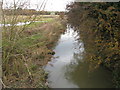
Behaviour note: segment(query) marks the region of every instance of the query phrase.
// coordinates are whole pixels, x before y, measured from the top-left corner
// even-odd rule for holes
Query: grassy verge
[[[56,20],[50,20],[50,21],[46,23],[42,23],[42,24],[38,22],[36,23],[34,23],[29,26],[22,32],[16,37],[14,37],[14,33],[18,31],[15,31],[11,33],[9,30],[3,31],[3,71],[3,81],[6,87],[23,88],[43,88],[48,87],[44,84],[46,83],[46,78],[45,80],[46,74],[42,68],[51,58],[54,53],[52,50],[56,41],[57,41],[61,33],[64,32],[65,28],[66,28],[61,22],[59,19],[54,19]],[[12,35],[12,37],[11,38],[8,36]],[[10,28],[9,26],[8,28]]]

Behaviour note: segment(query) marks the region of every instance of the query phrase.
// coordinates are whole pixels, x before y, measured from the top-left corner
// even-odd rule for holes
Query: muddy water
[[[87,65],[84,61],[84,45],[82,41],[78,39],[81,38],[78,35],[77,31],[75,31],[69,26],[67,26],[67,29],[65,33],[61,35],[61,36],[54,50],[56,54],[54,56],[50,62],[49,61],[45,68],[45,71],[49,73],[47,81],[48,81],[50,89],[51,88],[107,88],[112,87],[111,75],[112,74],[103,68],[99,68],[94,71],[90,72],[89,70],[88,63]]]

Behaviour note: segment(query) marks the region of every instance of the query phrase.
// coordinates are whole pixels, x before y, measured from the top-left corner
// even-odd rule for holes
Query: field
[[[14,20],[16,22],[14,23],[21,22],[34,21],[48,21],[54,19],[52,18],[57,18],[60,16],[58,15],[11,15],[7,16],[9,15],[4,15],[4,20],[2,21],[5,21],[5,24],[12,23],[13,23]],[[4,23],[2,22],[0,21],[0,23]]]
[[[55,45],[55,43],[58,39],[61,33],[63,33],[66,28],[66,27],[63,20],[62,22],[58,17],[60,16],[45,16],[41,17],[42,16],[34,18],[34,21],[40,21],[38,20],[48,21],[46,22],[34,22],[28,25],[20,26],[11,26],[3,27],[2,34],[2,45],[3,53],[2,57],[3,65],[3,86],[5,87],[24,88],[36,88],[47,87],[46,82],[46,75],[47,75],[42,68],[51,58],[52,56],[55,52],[52,51],[52,49]],[[19,16],[16,22],[22,22],[30,20],[27,18],[30,16]],[[8,16],[6,17],[9,18],[13,16]],[[9,20],[7,19],[7,23],[9,23]],[[24,17],[25,19],[22,18]]]

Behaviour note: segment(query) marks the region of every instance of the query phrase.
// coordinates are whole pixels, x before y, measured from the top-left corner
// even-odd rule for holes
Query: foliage
[[[120,79],[117,77],[120,77],[120,29],[119,25],[120,21],[120,2],[108,2],[90,3],[82,3],[74,2],[67,6],[67,8],[69,11],[67,15],[68,15],[68,22],[70,23],[77,28],[79,28],[79,29],[81,33],[81,37],[82,37],[85,44],[86,51],[88,55],[89,60],[88,60],[91,64],[92,62],[93,67],[97,67],[100,65],[102,65],[113,72],[113,79],[115,87],[120,87]],[[90,24],[91,23],[93,24]],[[85,24],[87,25],[84,25]]]
[[[10,9],[4,9],[5,16],[6,15],[51,15],[53,13],[56,15],[60,15],[60,14],[65,12],[60,11],[43,11],[45,10],[41,11],[38,11],[34,9],[23,9],[17,8],[16,10]]]
[[[2,56],[3,62],[2,67],[3,65],[3,81],[6,86],[6,87],[23,88],[41,88],[46,87],[45,82],[46,84],[45,76],[46,78],[46,74],[44,71],[42,67],[51,59],[52,55],[51,53],[53,53],[52,48],[57,40],[64,29],[65,28],[58,19],[53,19],[46,23],[46,22],[41,24],[43,25],[36,23],[38,24],[33,23],[27,27],[21,32],[21,28],[23,27],[14,26],[12,29],[13,26],[9,26],[3,27],[2,38],[2,46],[3,52]]]

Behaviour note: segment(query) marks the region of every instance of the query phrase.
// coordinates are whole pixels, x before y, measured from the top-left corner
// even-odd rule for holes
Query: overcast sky
[[[65,11],[66,5],[72,1],[75,1],[73,0],[45,0],[46,4],[45,8],[44,9],[44,10],[51,11]],[[20,0],[18,1],[24,2],[25,2],[25,1],[29,3],[30,3],[29,8],[34,9],[38,8],[36,7],[39,6],[39,9],[41,5],[44,0]],[[13,3],[14,0],[3,0],[5,3],[3,4],[8,3],[10,3],[6,6],[8,6]],[[15,0],[17,3],[18,0]],[[44,4],[45,4],[45,3],[44,2]],[[44,7],[44,6],[43,5],[43,7]]]
[[[46,11],[65,11],[66,5],[71,2],[75,1],[82,2],[89,2],[94,1],[92,2],[97,1],[105,1],[109,2],[107,1],[111,2],[112,1],[113,2],[118,1],[120,0],[45,0],[46,4],[45,8],[44,9]],[[22,2],[26,2],[30,4],[28,5],[24,5],[28,7],[26,8],[35,9],[38,7],[36,6],[40,6],[38,8],[39,10],[42,3],[44,0],[15,0],[17,2],[18,1],[24,3]],[[4,6],[6,2],[7,3],[6,7],[7,5],[9,7],[11,3],[12,5],[14,0],[2,0],[4,1]],[[43,6],[41,10],[43,10],[44,5]]]

